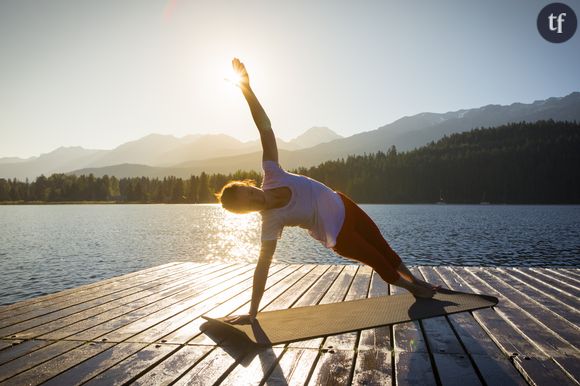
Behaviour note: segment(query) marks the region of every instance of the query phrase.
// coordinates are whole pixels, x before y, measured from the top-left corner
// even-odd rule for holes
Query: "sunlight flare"
[[[240,74],[231,69],[231,67],[224,78],[225,81],[232,84],[233,85],[238,87],[240,86],[241,78]]]
[[[244,214],[237,214],[229,212],[216,205],[216,209],[215,216],[210,223],[212,224],[211,238],[208,242],[208,252],[204,259],[209,262],[248,263],[255,262],[255,258],[259,253],[259,241],[260,217],[258,213]]]

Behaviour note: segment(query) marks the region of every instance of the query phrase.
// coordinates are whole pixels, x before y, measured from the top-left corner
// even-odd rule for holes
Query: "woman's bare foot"
[[[421,285],[417,285],[415,284],[410,287],[406,289],[412,293],[414,297],[421,298],[432,298],[434,295],[436,291],[434,288],[429,288],[425,286]]]
[[[441,286],[439,285],[434,285],[432,284],[416,278],[415,276],[413,282],[418,285],[428,289],[435,290],[435,291],[441,288]]]
[[[408,281],[400,277],[394,284],[407,290],[412,293],[414,297],[421,298],[430,298],[434,296],[435,292],[435,288],[431,287],[424,286],[417,283]]]

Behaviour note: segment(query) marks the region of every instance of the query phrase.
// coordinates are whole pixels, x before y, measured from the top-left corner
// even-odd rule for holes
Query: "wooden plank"
[[[50,339],[65,339],[81,333],[100,324],[113,321],[118,317],[122,317],[128,313],[141,309],[148,306],[152,306],[155,302],[177,294],[183,294],[191,284],[197,281],[194,279],[189,278],[161,289],[156,293],[151,294],[142,296],[137,295],[128,299],[126,304],[123,302],[116,307],[109,310],[98,309],[96,314],[85,319],[86,314],[74,315],[64,321],[64,325],[61,326],[59,322],[49,323],[46,327],[40,326],[32,331],[38,330],[42,333],[41,338]]]
[[[535,356],[546,356],[539,349],[523,336],[519,330],[512,324],[507,322],[495,309],[488,309],[476,310],[472,312],[474,317],[491,338],[508,357],[525,356],[531,354]],[[438,267],[437,271],[442,277],[451,289],[456,289],[460,288],[454,283],[459,282],[463,284],[462,290],[467,290],[470,292],[481,293],[490,292],[482,288],[481,284],[468,274],[460,274],[450,267]]]
[[[319,353],[318,349],[304,348],[297,348],[286,346],[286,348],[278,363],[270,373],[263,384],[270,385],[303,385],[306,381],[311,370],[312,364],[316,362]]]
[[[78,307],[71,307],[64,310],[43,315],[39,317],[22,322],[0,329],[0,333],[13,338],[29,338],[41,336],[45,339],[58,339],[64,336],[72,334],[73,326],[77,324],[79,320],[87,320],[84,314],[76,315],[78,311],[84,311],[87,306],[83,305]],[[168,294],[187,290],[192,284],[202,282],[201,278],[194,276],[190,279],[187,274],[184,279],[177,282],[178,285],[174,285],[161,291],[149,291],[149,297],[150,299]],[[105,305],[97,310],[97,314],[89,315],[88,322],[94,324],[97,319],[94,315],[98,315],[100,319],[109,312],[118,312],[119,310],[113,307],[110,308]],[[224,270],[216,266],[216,270],[211,275],[219,275],[230,270],[235,269],[235,267],[229,267]],[[130,304],[138,304],[143,300],[137,301],[133,300]],[[58,329],[58,337],[48,335],[54,335]],[[42,325],[47,325],[48,329],[43,328]],[[121,312],[126,311],[125,308],[121,308]],[[148,291],[143,294],[147,295]],[[55,323],[47,324],[54,321]],[[22,336],[19,335],[22,331]]]
[[[319,353],[319,348],[322,342],[321,338],[304,341],[294,342],[285,346],[285,350],[279,360],[278,364],[270,373],[265,381],[266,384],[305,384],[310,374],[313,363],[316,363]],[[338,266],[334,265],[329,268],[292,306],[293,307],[314,305],[319,303],[328,292],[332,285],[338,277],[344,266]],[[338,286],[334,289],[340,290]]]
[[[344,265],[332,265],[314,284],[314,285],[293,304],[293,307],[300,307],[318,304],[323,300],[325,296],[334,296],[328,293],[337,280],[342,280],[341,273],[346,266]],[[319,344],[313,348],[319,349]]]
[[[166,281],[183,277],[186,273],[195,274],[205,267],[201,266],[192,265],[178,269],[176,268],[174,272],[145,276],[141,277],[137,276],[131,281],[126,280],[122,283],[110,283],[111,288],[107,291],[100,292],[97,288],[93,289],[88,293],[79,292],[78,294],[73,293],[67,296],[59,297],[59,302],[44,302],[40,304],[35,304],[28,308],[20,308],[18,313],[14,313],[0,321],[0,329],[17,323],[57,312],[67,312],[74,313],[75,311],[93,307],[93,306],[106,303],[112,299],[116,299],[139,291],[151,286],[151,283],[158,281]]]
[[[0,364],[2,364],[31,352],[55,342],[44,340],[27,340],[10,346],[4,350],[0,351]]]
[[[554,357],[577,356],[580,352],[576,347],[545,325],[539,317],[544,318],[554,323],[561,322],[561,328],[567,327],[562,319],[558,318],[543,307],[539,306],[525,296],[515,291],[511,288],[494,279],[491,275],[487,273],[487,269],[475,269],[467,268],[466,271],[476,277],[498,296],[498,299],[504,300],[495,307],[499,310],[516,325],[537,345],[549,355]],[[580,374],[580,364],[567,369],[576,377]]]
[[[551,268],[549,269],[559,273],[575,279],[579,281],[580,281],[580,269],[568,267],[569,268]]]
[[[140,350],[88,381],[85,385],[122,385],[129,382],[163,359],[179,349],[180,346],[164,344],[152,344]]]
[[[16,313],[20,308],[25,307],[29,309],[34,305],[54,301],[61,297],[69,296],[73,293],[87,291],[103,286],[107,286],[111,283],[120,282],[127,280],[131,280],[137,276],[146,275],[156,272],[160,272],[164,270],[174,270],[177,265],[184,264],[179,262],[172,262],[140,271],[136,271],[131,273],[80,286],[63,290],[58,292],[40,296],[20,301],[12,304],[0,306],[0,315],[4,316],[12,312]]]
[[[554,268],[556,269],[565,271],[568,275],[569,274],[576,276],[578,278],[580,278],[580,268],[574,267],[567,267],[565,268]]]
[[[487,285],[502,294],[502,298],[510,300],[497,306],[511,322],[515,324],[543,351],[548,355],[573,379],[578,380],[580,376],[580,351],[577,346],[578,341],[576,337],[577,327],[570,324],[527,296],[520,293],[492,278],[488,272],[477,272],[479,280],[488,280]]]
[[[542,281],[527,275],[519,270],[511,268],[505,268],[501,271],[510,277],[510,282],[519,282],[551,298],[573,310],[577,310],[578,299],[567,293],[565,293]]]
[[[187,271],[183,275],[162,279],[162,281],[153,281],[151,286],[144,286],[140,289],[132,289],[131,292],[127,293],[109,295],[99,299],[70,307],[66,309],[44,314],[38,317],[21,322],[15,324],[0,330],[3,333],[13,334],[7,336],[24,339],[31,339],[61,329],[79,321],[94,317],[105,312],[110,312],[128,303],[136,301],[143,298],[161,293],[166,290],[173,289],[185,285],[194,281],[195,276],[192,277]]]
[[[397,385],[436,385],[435,378],[433,372],[432,364],[428,354],[423,352],[401,351],[395,351],[395,376]]]
[[[480,377],[486,384],[495,385],[527,385],[524,379],[514,367],[507,356],[502,352],[481,327],[469,312],[447,315],[448,320],[461,345],[465,350]],[[427,281],[436,285],[448,286],[439,274],[436,268],[430,267],[421,267],[420,270]],[[437,359],[441,361],[441,355]],[[437,366],[440,366],[436,359]]]
[[[350,383],[352,376],[358,332],[334,335],[327,338],[323,339],[318,359],[314,367],[308,380],[308,384],[346,384]],[[339,287],[336,291],[330,292],[321,300],[320,304],[331,303],[362,298],[366,298],[370,282],[371,269],[364,266],[351,265],[346,267],[344,271],[344,279],[335,281],[332,287]]]
[[[482,375],[484,376],[484,380],[487,385],[502,385],[507,386],[511,385],[518,386],[524,386],[528,385],[525,379],[515,368],[508,358],[504,357],[491,357],[486,355],[474,354],[471,357]]]
[[[358,349],[359,351],[370,350],[392,351],[391,326],[384,326],[375,328],[367,329],[361,331]],[[379,274],[373,271],[370,287],[368,295],[369,298],[389,295],[389,285],[381,278]]]
[[[580,286],[580,277],[577,276],[570,272],[572,271],[570,270],[551,268],[543,268],[542,270],[544,273],[552,275],[559,278],[565,282],[575,286]]]
[[[531,286],[514,279],[502,270],[496,269],[487,271],[487,275],[493,277],[493,280],[487,280],[492,286],[495,283],[508,291],[518,294],[518,297],[509,297],[527,311],[534,314],[545,325],[553,331],[577,347],[580,341],[579,335],[580,331],[580,313],[575,309],[571,308]],[[523,302],[518,301],[523,297]]]
[[[50,384],[58,385],[65,384],[77,384],[88,381],[108,369],[121,363],[121,362],[145,347],[147,344],[139,343],[119,343],[107,351],[88,360],[72,368],[51,380]],[[173,380],[179,375],[178,366],[190,366],[196,361],[195,357],[189,357],[186,355],[196,353],[202,356],[212,347],[208,346],[199,349],[183,348],[179,349],[180,346],[175,345],[176,349],[175,356],[171,356],[159,363],[159,367],[154,367],[149,371],[145,373],[141,383],[146,383],[148,378],[153,384],[157,385],[161,379],[168,379]],[[281,265],[277,265],[281,269],[289,266]],[[170,369],[172,372],[166,373],[164,369]]]
[[[283,373],[278,365],[278,361],[285,349],[283,346],[273,346],[275,347],[262,348],[252,351],[238,362],[235,362],[229,369],[225,377],[221,377],[216,381],[221,385],[232,385],[236,386],[241,385],[259,385],[264,378],[271,372],[278,374]]]
[[[474,317],[506,356],[510,357],[515,366],[528,382],[534,385],[560,385],[569,383],[570,379],[556,363],[534,345],[530,341],[515,325],[509,322],[496,312],[494,308],[473,311]],[[455,267],[439,267],[437,270],[450,288],[459,290],[459,287],[454,283],[459,282],[473,291],[480,293],[491,292],[481,282],[471,275]]]
[[[563,281],[556,277],[547,274],[539,270],[531,268],[518,268],[518,270],[549,284],[563,292],[568,293],[577,298],[580,297],[580,289],[576,286],[567,283]]]
[[[206,309],[200,305],[209,300],[213,304],[215,304],[215,297],[223,293],[227,293],[240,284],[247,285],[245,281],[249,279],[253,276],[253,270],[251,266],[250,269],[243,272],[237,272],[231,275],[221,276],[219,282],[212,286],[208,285],[194,296],[180,301],[157,311],[149,314],[144,318],[140,318],[109,333],[105,337],[110,341],[124,341],[139,333],[144,331],[168,320],[176,316],[181,316],[186,319],[190,318],[187,314],[197,312],[196,306],[204,310]],[[188,321],[182,320],[184,323],[180,323],[181,325]],[[151,339],[155,340],[155,336]]]
[[[393,380],[392,351],[377,349],[370,349],[368,350],[359,350],[357,355],[355,368],[352,383],[356,385],[389,385],[393,384]]]
[[[220,304],[242,293],[251,289],[254,269],[253,268],[238,277],[239,282],[224,290],[217,293],[205,293],[200,302],[187,309],[175,313],[162,322],[150,327],[141,329],[140,332],[126,339],[126,341],[145,342],[151,343],[156,342],[166,343],[166,337],[188,324],[196,320],[202,323],[201,316],[208,312]],[[271,268],[269,273],[272,274],[284,268],[282,265],[276,265]]]
[[[82,342],[76,342],[72,341],[68,342],[62,341],[63,342],[58,342],[48,345],[37,350],[0,365],[0,382],[4,381],[20,373],[30,369],[38,365],[77,347],[83,344]]]
[[[138,378],[131,384],[135,386],[140,385],[158,386],[170,384],[180,374],[186,369],[194,365],[211,350],[212,346],[196,346],[187,345],[183,346],[179,346],[179,350],[174,353],[147,372],[142,376]]]
[[[0,340],[0,351],[4,349],[20,343],[23,341],[17,340]]]
[[[318,359],[319,351],[323,338],[310,339],[312,340],[296,342],[286,345],[286,348],[278,364],[270,373],[265,381],[268,384],[305,384],[312,370],[313,365]],[[332,266],[291,306],[294,307],[299,307],[312,305],[329,302],[338,298],[343,298],[348,288],[343,285],[351,281],[354,267],[340,266]]]
[[[278,364],[279,359],[284,351],[284,346],[280,346],[273,348],[263,348],[253,351],[242,360],[243,365],[237,364],[220,383],[224,385],[236,385],[257,383],[271,372],[277,374],[283,374],[283,370]],[[262,311],[269,311],[277,309],[285,309],[291,307],[315,282],[329,267],[327,266],[315,266],[313,270],[292,284],[288,289],[269,304]]]
[[[214,345],[215,343],[204,334],[200,332],[200,326],[206,322],[203,318],[198,317],[169,334],[164,336],[163,340],[168,343],[181,344],[189,343],[198,344],[207,344]],[[251,299],[251,290],[246,290],[222,302],[210,311],[220,316],[229,314],[243,305],[248,304]],[[266,285],[267,289],[289,276],[298,269],[299,265],[286,265],[281,270],[273,272],[271,267],[269,275]]]
[[[298,300],[303,298],[304,294],[309,292],[309,289],[329,270],[330,266],[328,265],[314,265],[313,269],[306,275],[297,280],[294,284],[283,293],[263,308],[262,312],[291,308],[296,304]]]
[[[155,312],[155,302],[159,300],[159,295],[163,295],[164,298],[175,293],[175,289],[172,289],[165,294],[160,293],[156,296],[146,297],[135,302],[124,306],[107,313],[102,314],[97,318],[93,318],[89,320],[79,322],[74,325],[74,331],[71,332],[73,326],[69,326],[57,335],[53,332],[44,336],[50,338],[65,338],[70,336],[74,333],[79,333],[91,328],[97,328],[98,325],[105,322],[115,323],[117,317],[122,317],[128,313],[146,307],[153,308],[152,312]],[[192,295],[191,292],[197,290],[190,285],[184,285],[179,292],[186,295]],[[252,270],[251,266],[247,266],[248,270],[244,271],[244,269],[230,273],[230,275],[243,274]],[[197,289],[202,293],[204,285],[196,281]],[[132,339],[131,341],[143,342]],[[126,322],[131,324],[131,321]],[[225,278],[223,275],[221,278]]]
[[[392,335],[389,327],[339,335],[274,347],[250,355],[233,349],[227,341],[217,346],[197,329],[201,312],[219,312],[219,316],[245,310],[251,295],[251,272],[236,277],[233,270],[222,276],[231,280],[210,282],[212,290],[206,292],[207,281],[201,292],[174,292],[166,298],[150,298],[148,304],[140,303],[144,310],[126,324],[109,329],[110,336],[125,343],[63,341],[0,339],[0,384],[76,384],[85,382],[115,384],[130,382],[141,384],[195,383],[212,384],[217,381],[226,384],[288,384],[321,383],[392,384],[393,369],[397,384],[472,384],[470,380],[449,369],[466,358],[488,384],[524,385],[523,379],[532,384],[560,385],[577,382],[575,371],[579,365],[575,334],[561,330],[562,326],[574,326],[579,313],[563,290],[573,292],[574,282],[559,274],[548,271],[489,269],[480,272],[476,269],[420,268],[427,279],[442,281],[458,290],[490,292],[497,289],[506,295],[497,308],[499,313],[491,309],[473,311],[473,319],[469,313],[450,315],[435,322],[424,321],[410,327],[394,326]],[[344,300],[347,289],[347,299],[385,294],[388,286],[365,266],[355,274],[337,274],[344,266],[312,267],[287,266],[272,274],[278,280],[268,283],[263,310]],[[122,317],[131,311],[123,303],[113,300],[54,320],[51,328],[73,320],[89,322],[91,310],[106,305],[117,305]],[[557,341],[571,340],[563,351],[556,351],[552,344],[537,341],[548,332]],[[572,285],[555,287],[542,281],[546,276],[554,283],[567,280]],[[147,337],[158,344],[124,342],[138,337]],[[169,337],[177,337],[181,345],[159,343]],[[419,341],[403,340],[412,336],[414,327],[420,337]],[[437,364],[439,381],[435,380],[432,364]],[[144,279],[142,291],[154,288]],[[446,353],[437,353],[434,349],[442,346]],[[541,328],[527,325],[529,319]],[[163,299],[171,299],[162,308]],[[430,334],[430,328],[435,328],[436,334]],[[393,293],[405,291],[393,288]],[[563,316],[567,311],[573,318]],[[526,278],[532,285],[526,286]]]
[[[366,385],[389,385],[393,383],[393,353],[391,343],[391,326],[384,326],[376,328],[361,330],[357,350],[354,373],[352,383]],[[377,273],[373,271],[368,297],[386,296],[389,295],[389,287],[387,283],[383,281]]]
[[[185,285],[174,293],[170,294],[166,294],[161,298],[154,298],[145,305],[139,302],[131,305],[127,312],[122,315],[111,318],[107,318],[107,314],[102,314],[105,321],[82,331],[66,337],[65,339],[72,340],[82,340],[107,339],[102,337],[116,330],[137,320],[144,318],[153,313],[189,298],[194,298],[205,291],[210,287],[218,285],[225,280],[237,277],[236,275],[247,271],[251,267],[243,266],[226,273],[219,271],[203,277],[197,277],[195,283]]]
[[[113,344],[100,342],[88,342],[76,348],[60,355],[15,376],[6,381],[12,385],[37,385],[42,383],[53,377],[63,371],[109,348]]]
[[[372,273],[372,268],[365,266],[358,266],[358,269],[347,293],[343,301],[347,301],[361,299],[365,299],[368,295]],[[323,348],[331,349],[346,350],[355,352],[357,341],[359,337],[359,332],[349,332],[330,336],[326,338],[323,344]]]
[[[129,343],[121,343],[117,344],[107,343],[110,347],[87,359],[74,363],[66,369],[62,369],[58,374],[46,381],[42,386],[56,386],[81,384],[93,378],[106,369],[120,362],[124,359],[144,348],[147,344]],[[58,356],[55,360],[59,360]]]
[[[479,378],[478,373],[455,333],[448,319],[444,316],[424,319],[420,322],[436,367],[441,384],[446,385],[460,385],[464,384],[477,385],[482,384]],[[420,278],[433,284],[444,284],[442,282],[432,269],[425,267],[422,269],[412,269],[413,274]]]
[[[178,280],[161,283],[157,283],[153,286],[144,290],[85,310],[50,321],[35,326],[17,333],[17,336],[26,339],[42,336],[46,338],[59,339],[88,328],[87,325],[93,326],[103,319],[103,314],[108,318],[126,313],[130,304],[137,302],[144,302],[170,292],[175,293],[179,288],[183,288],[196,280],[189,275],[186,275]]]
[[[213,384],[223,379],[235,368],[237,364],[247,356],[247,350],[241,350],[239,346],[235,345],[231,345],[226,342],[222,342],[206,356],[192,368],[189,369],[174,385],[184,385],[188,384],[205,385]],[[261,310],[283,293],[289,288],[298,280],[309,273],[313,268],[313,266],[304,266],[294,271],[284,278],[266,289],[262,298],[261,304],[263,304]],[[275,352],[262,349],[255,352],[256,355],[262,355],[265,361],[271,361],[273,356],[278,357]],[[240,307],[233,310],[230,307],[230,314],[247,313],[248,302],[246,302]],[[246,291],[248,301],[251,299],[251,291]],[[275,348],[278,352],[282,348]],[[223,315],[220,309],[219,314]]]
[[[421,327],[419,321],[413,321],[404,323],[393,325],[393,340],[395,360],[394,366],[395,378],[396,385],[436,385],[435,373]],[[408,292],[400,287],[389,285],[391,295]]]
[[[276,364],[275,360],[283,350],[281,347],[276,347],[274,351],[268,351],[268,349],[262,349],[245,356],[237,356],[234,351],[234,355],[216,365],[213,358],[218,358],[223,356],[224,347],[220,346],[209,355],[206,360],[207,363],[213,363],[210,369],[205,368],[205,371],[216,375],[209,378],[209,384],[222,379],[238,366],[239,361],[244,360],[243,365],[247,366],[251,364],[252,355],[256,355],[265,361],[268,361],[261,373],[263,376],[265,371],[269,371],[272,365]],[[187,374],[181,381],[181,383],[190,382],[201,382],[206,383],[200,379],[200,369],[196,366],[193,373],[191,372]],[[232,374],[230,380],[243,376],[243,372],[236,374]],[[278,374],[281,372],[274,369],[273,373]],[[216,310],[216,315],[222,315],[222,313]],[[266,304],[263,308],[265,310],[270,304]],[[222,369],[222,371],[216,370],[215,365],[218,369]]]
[[[91,283],[67,289],[53,293],[39,296],[32,298],[23,300],[15,303],[3,305],[0,306],[0,314],[10,310],[14,310],[20,307],[29,305],[37,302],[41,302],[49,299],[67,295],[80,289],[88,289],[110,283],[110,282],[128,279],[138,275],[150,273],[160,270],[169,269],[170,267],[182,264],[182,262],[172,262],[163,264],[145,269],[132,272]]]
[[[233,351],[229,346],[219,346],[211,351],[208,355],[204,356],[201,360],[196,362],[182,377],[172,384],[177,386],[182,385],[194,385],[198,386],[209,385],[213,385],[223,374],[228,372],[232,366],[244,356],[246,352],[238,351]]]

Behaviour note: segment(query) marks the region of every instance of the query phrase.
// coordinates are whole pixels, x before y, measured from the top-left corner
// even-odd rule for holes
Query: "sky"
[[[536,20],[541,9],[550,2],[533,0],[388,1],[384,0],[346,1],[275,1],[169,0],[159,1],[89,0],[52,1],[4,0],[0,2],[0,157],[30,157],[51,151],[60,146],[79,146],[92,149],[109,149],[155,132],[180,137],[191,134],[224,133],[245,141],[259,138],[240,90],[225,81],[234,56],[246,63],[252,86],[270,118],[277,137],[292,139],[313,126],[326,126],[344,136],[375,129],[400,118],[423,112],[444,112],[493,104],[527,103],[580,90],[580,30],[566,43],[555,44],[545,41],[537,31]],[[580,18],[580,0],[566,2]]]

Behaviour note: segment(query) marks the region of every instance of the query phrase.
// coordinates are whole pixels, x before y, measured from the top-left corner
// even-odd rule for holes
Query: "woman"
[[[230,317],[226,319],[231,323],[250,323],[254,321],[265,287],[268,271],[276,246],[277,240],[281,235],[284,226],[298,226],[308,229],[309,234],[340,255],[363,263],[370,266],[388,283],[405,288],[417,297],[431,297],[438,288],[415,277],[383,238],[377,226],[362,209],[342,193],[336,192],[319,182],[304,176],[288,173],[279,166],[276,141],[269,119],[250,86],[248,74],[243,63],[234,57],[232,66],[241,79],[238,83],[250,108],[252,116],[260,134],[263,151],[264,180],[261,188],[255,187],[250,181],[235,181],[229,183],[216,195],[225,209],[237,213],[245,213],[259,211],[262,216],[261,250],[254,275],[252,298],[249,314]]]

